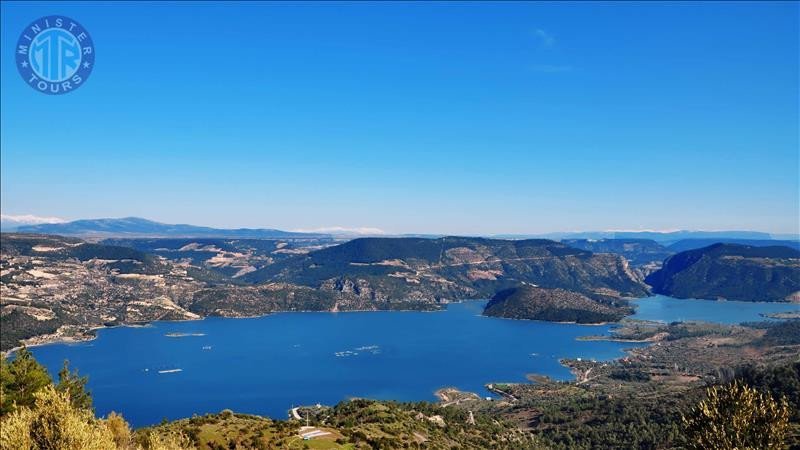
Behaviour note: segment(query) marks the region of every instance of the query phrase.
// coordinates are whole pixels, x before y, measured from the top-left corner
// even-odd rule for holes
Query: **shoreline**
[[[515,318],[492,316],[488,316],[480,314],[481,317],[485,317],[494,319],[511,320],[518,321],[537,322],[541,323],[564,324],[568,325],[589,326],[597,326],[595,327],[604,326],[617,324],[620,322],[609,322],[587,323],[581,323],[573,321],[552,321],[536,319],[527,319]]]
[[[93,341],[98,337],[98,331],[117,328],[139,328],[150,327],[158,323],[171,323],[198,322],[210,319],[256,319],[278,314],[295,313],[325,313],[329,314],[350,313],[388,312],[407,313],[413,312],[424,313],[433,313],[445,311],[448,304],[459,303],[471,301],[486,301],[480,299],[468,300],[452,301],[445,304],[441,308],[425,310],[403,309],[374,309],[340,310],[336,311],[328,310],[323,311],[311,310],[272,311],[263,314],[242,316],[203,316],[196,318],[169,320],[160,319],[142,322],[122,323],[109,326],[103,325],[90,326],[86,328],[80,326],[77,330],[81,337],[63,335],[57,332],[49,334],[34,336],[21,340],[22,344],[0,352],[0,356],[7,357],[24,347],[30,348],[58,344],[76,344]]]

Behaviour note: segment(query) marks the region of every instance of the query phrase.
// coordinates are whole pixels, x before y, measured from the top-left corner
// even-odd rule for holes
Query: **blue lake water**
[[[666,322],[681,321],[702,321],[731,324],[737,324],[743,322],[769,320],[760,315],[781,312],[800,311],[800,304],[753,302],[702,300],[690,299],[679,299],[658,295],[651,297],[637,300],[633,302],[637,307],[637,312],[631,317],[635,319]]]
[[[34,355],[55,375],[65,358],[88,377],[98,415],[119,411],[135,426],[228,409],[280,418],[295,404],[332,404],[351,397],[403,400],[435,400],[434,391],[447,385],[488,395],[483,384],[491,382],[526,382],[525,374],[536,373],[559,379],[571,379],[571,373],[557,361],[564,357],[606,360],[623,356],[623,349],[643,344],[590,341],[576,341],[576,337],[608,333],[610,327],[499,319],[479,316],[485,303],[476,301],[449,305],[445,312],[418,312],[281,313],[253,319],[227,319],[215,318],[186,322],[158,322],[146,327],[125,327],[99,330],[97,340],[75,344],[57,344],[32,348]],[[742,304],[738,302],[682,301],[663,296],[639,301],[638,318],[669,321],[682,319],[734,322],[759,319],[758,313],[798,309],[798,305]],[[191,333],[203,336],[167,337],[168,333]],[[179,368],[179,372],[158,373]]]
[[[434,391],[447,385],[488,395],[483,384],[491,382],[525,382],[525,374],[538,373],[561,379],[571,378],[570,372],[557,361],[563,357],[610,359],[622,356],[622,350],[633,345],[610,342],[576,342],[578,336],[607,333],[609,326],[586,326],[480,317],[484,302],[452,303],[445,312],[419,312],[281,313],[254,319],[209,319],[187,322],[157,322],[148,327],[101,329],[96,340],[84,343],[48,345],[31,349],[37,358],[55,374],[65,358],[88,377],[98,415],[114,410],[122,413],[135,427],[155,423],[164,418],[172,419],[228,409],[285,419],[289,407],[301,404],[333,404],[350,397],[407,400],[435,400]],[[167,333],[197,333],[205,336],[167,337]],[[169,374],[158,370],[183,369]]]

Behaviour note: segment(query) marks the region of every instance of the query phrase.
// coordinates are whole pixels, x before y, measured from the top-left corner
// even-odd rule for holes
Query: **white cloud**
[[[331,227],[323,227],[312,229],[296,229],[291,231],[297,232],[310,233],[320,233],[338,235],[357,235],[361,236],[366,235],[387,235],[385,231],[378,228],[370,227],[357,227],[353,228],[335,226]]]
[[[541,42],[541,46],[548,48],[554,46],[556,41],[554,36],[541,28],[536,28],[534,32]]]
[[[65,223],[66,220],[56,217],[46,217],[31,215],[12,215],[0,214],[0,221],[11,224],[22,225],[46,224],[49,223]]]

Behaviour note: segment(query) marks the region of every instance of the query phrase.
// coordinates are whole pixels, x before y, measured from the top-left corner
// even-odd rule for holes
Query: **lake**
[[[632,318],[636,319],[666,322],[681,321],[703,321],[730,324],[737,324],[743,322],[769,320],[760,314],[800,311],[800,304],[730,301],[723,301],[688,299],[678,299],[660,295],[641,299],[632,302],[638,308]]]
[[[483,385],[490,382],[525,382],[527,373],[543,374],[558,379],[571,379],[571,373],[557,361],[561,358],[611,359],[623,356],[623,349],[644,344],[575,340],[579,337],[607,333],[611,327],[510,320],[479,316],[486,302],[473,301],[449,305],[444,312],[417,312],[280,313],[258,318],[240,319],[211,318],[185,322],[157,322],[145,327],[123,327],[99,330],[96,340],[74,344],[56,344],[32,348],[34,355],[55,375],[65,358],[88,377],[97,413],[120,412],[135,426],[227,409],[284,419],[292,406],[319,403],[332,405],[351,396],[407,401],[435,400],[434,392],[439,388],[451,386],[489,396]],[[734,321],[758,320],[758,313],[797,309],[798,305],[749,304],[752,308],[742,309],[738,302],[688,302],[660,296],[639,301],[639,317],[669,321],[677,318]]]

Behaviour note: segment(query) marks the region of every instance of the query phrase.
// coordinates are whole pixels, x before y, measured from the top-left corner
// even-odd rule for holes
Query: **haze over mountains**
[[[64,223],[53,223],[16,226],[15,231],[27,233],[52,234],[69,236],[132,237],[218,237],[263,239],[286,238],[322,238],[330,235],[319,233],[300,233],[271,229],[222,229],[184,224],[166,224],[136,217],[127,218],[78,220]]]
[[[186,224],[168,224],[137,217],[84,219],[66,222],[56,217],[39,217],[30,215],[18,216],[3,215],[0,225],[2,231],[34,233],[89,237],[220,237],[261,239],[282,238],[317,238],[330,237],[349,238],[365,236],[394,236],[439,238],[446,235],[436,233],[416,234],[406,233],[393,235],[376,228],[356,228],[352,229],[340,227],[321,228],[313,231],[286,231],[269,228],[250,229],[246,228],[226,229]],[[500,239],[602,240],[621,239],[650,240],[668,246],[683,240],[702,240],[709,245],[716,242],[735,242],[758,246],[751,241],[780,239],[788,241],[797,241],[798,236],[784,235],[772,235],[766,232],[739,230],[717,231],[680,230],[682,231],[605,231],[559,232],[532,234],[498,234],[483,236]],[[691,246],[672,249],[678,251],[699,247]]]

